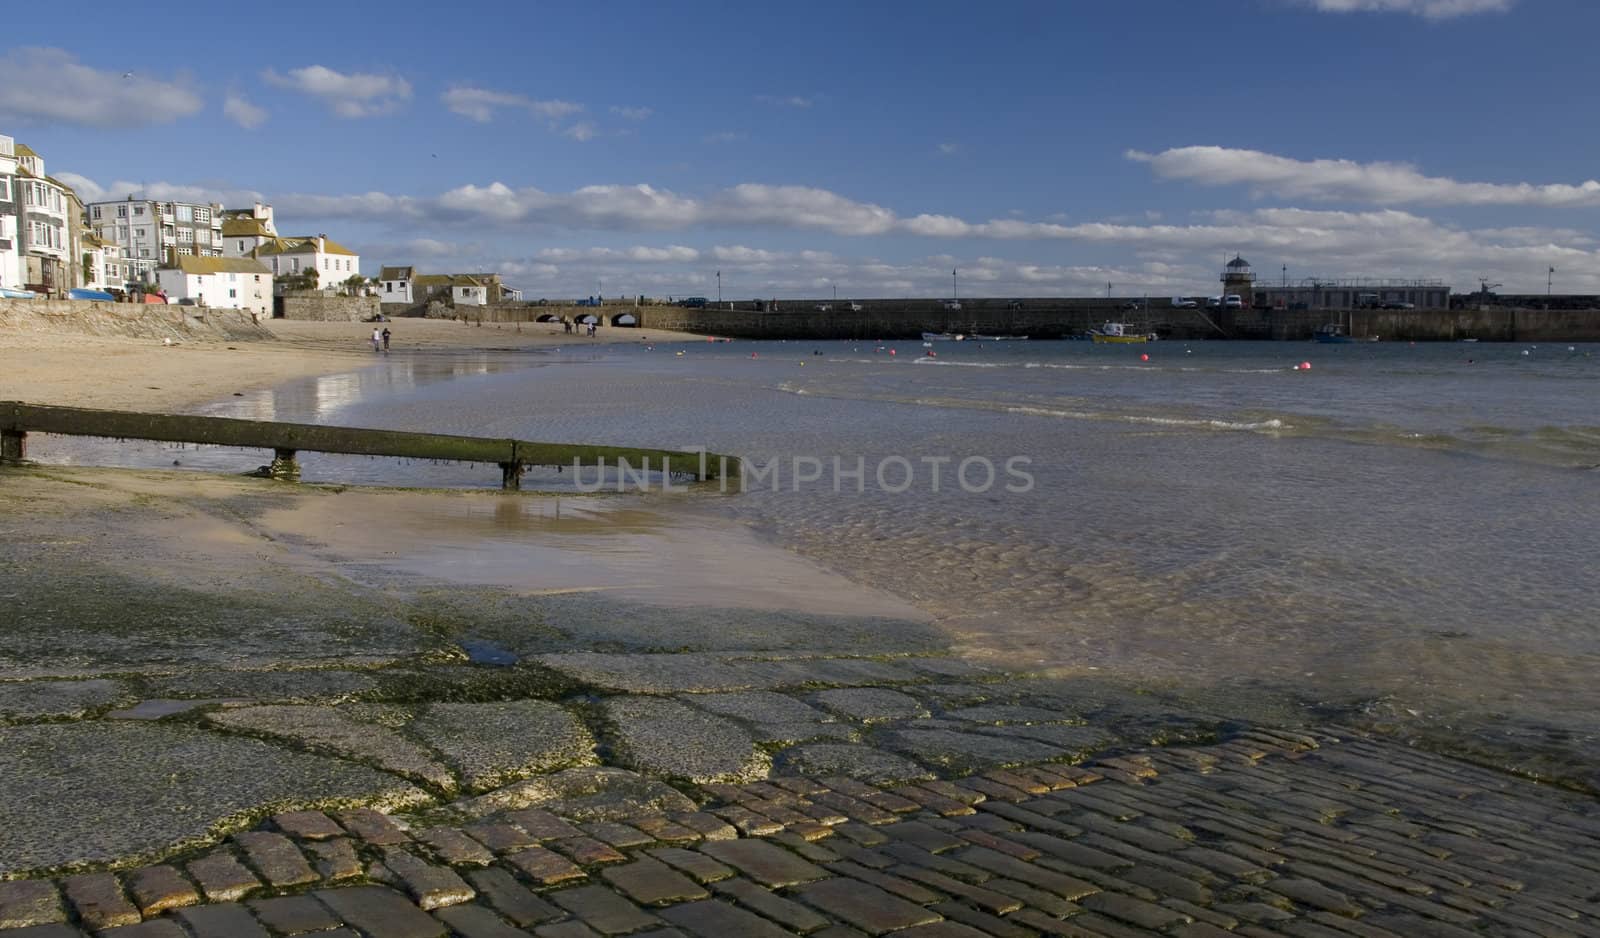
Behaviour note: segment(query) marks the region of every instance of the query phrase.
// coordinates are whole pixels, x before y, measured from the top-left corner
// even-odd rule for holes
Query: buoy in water
[[[1294,370],[1309,370],[1313,367],[1310,362],[1306,361],[1294,366]]]
[[[1149,361],[1149,357],[1148,353],[1143,353],[1139,356],[1141,361],[1145,362]]]
[[[1521,354],[1525,356],[1526,356],[1530,355],[1530,351],[1525,349],[1526,350],[1522,350]]]
[[[889,349],[889,354],[892,356],[896,354],[896,350],[894,349]]]

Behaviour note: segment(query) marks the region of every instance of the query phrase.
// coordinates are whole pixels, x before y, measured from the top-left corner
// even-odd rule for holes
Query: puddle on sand
[[[504,587],[526,594],[604,592],[622,599],[664,606],[802,610],[822,616],[875,616],[927,622],[929,615],[889,593],[853,582],[791,552],[764,542],[739,525],[700,515],[666,501],[597,497],[545,497],[493,492],[402,492],[349,490],[272,509],[255,520],[258,528],[280,541],[290,540],[312,553],[332,557],[359,580],[363,569],[464,585]]]

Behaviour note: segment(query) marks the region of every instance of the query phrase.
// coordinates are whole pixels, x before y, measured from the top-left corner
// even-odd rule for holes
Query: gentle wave
[[[1195,418],[1117,414],[1105,412],[1075,411],[1026,406],[1011,406],[1006,408],[1005,412],[1034,416],[1046,416],[1066,419],[1105,420],[1166,426],[1211,429],[1233,431],[1271,431],[1291,429],[1282,419],[1274,418],[1257,421],[1231,421],[1212,418]]]

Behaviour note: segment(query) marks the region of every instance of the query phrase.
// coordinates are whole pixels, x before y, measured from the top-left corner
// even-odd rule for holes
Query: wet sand
[[[276,341],[196,341],[167,346],[158,341],[0,329],[0,355],[7,364],[0,372],[0,400],[115,409],[177,411],[224,398],[236,392],[265,388],[296,379],[347,371],[370,363],[374,357],[370,342],[372,323],[275,321],[265,323]],[[452,321],[404,319],[385,324],[392,332],[392,354],[477,349],[523,349],[592,344],[696,340],[699,336],[655,330],[601,328],[596,338],[563,334],[559,326],[542,323],[467,325]]]

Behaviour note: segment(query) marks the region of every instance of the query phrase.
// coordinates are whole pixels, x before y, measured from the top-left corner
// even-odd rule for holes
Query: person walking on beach
[[[390,350],[391,333],[389,329],[386,327],[381,331],[382,345],[382,350],[386,353]]]
[[[381,353],[382,349],[382,335],[379,329],[375,327],[371,337],[372,345],[375,352]]]

